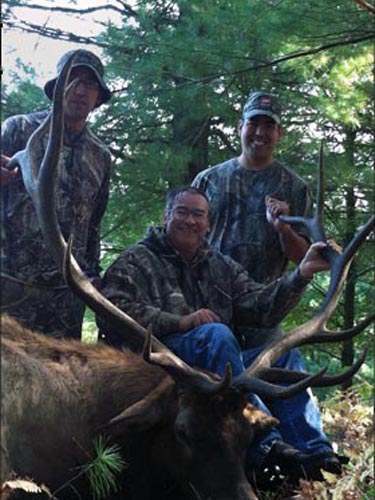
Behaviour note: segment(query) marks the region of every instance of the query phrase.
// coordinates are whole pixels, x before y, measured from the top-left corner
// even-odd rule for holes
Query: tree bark
[[[187,161],[186,165],[184,182],[190,183],[198,172],[202,170],[208,166],[208,141],[210,129],[210,118],[197,118],[189,116],[189,110],[181,110],[175,114],[173,121],[173,142],[177,153],[181,147],[189,152],[190,157]]]
[[[357,278],[355,262],[353,262],[346,279],[346,284],[344,294],[344,320],[343,329],[351,328],[354,324],[355,312],[355,290]],[[345,198],[347,224],[345,238],[345,245],[353,238],[355,229],[355,210],[356,198],[354,188],[351,186],[347,188]],[[344,342],[341,355],[342,366],[349,366],[353,364],[354,360],[354,340],[350,339]],[[356,134],[354,130],[347,130],[346,154],[350,164],[355,168],[354,163],[354,142]],[[342,383],[342,389],[346,391],[352,384],[352,378]]]

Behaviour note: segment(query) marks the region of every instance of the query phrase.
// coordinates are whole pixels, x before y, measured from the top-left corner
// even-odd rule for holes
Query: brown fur
[[[127,350],[119,351],[104,345],[91,345],[71,340],[59,340],[28,331],[11,318],[2,316],[2,463],[1,478],[3,482],[12,470],[21,476],[33,478],[37,483],[45,483],[53,492],[77,473],[76,467],[92,460],[92,444],[94,436],[101,432],[111,435],[113,440],[122,446],[125,459],[130,464],[128,476],[135,500],[160,498],[151,493],[155,480],[162,482],[172,478],[183,483],[191,482],[198,491],[213,499],[249,500],[255,498],[245,478],[241,463],[241,457],[255,430],[260,427],[272,425],[275,421],[253,412],[243,395],[228,389],[226,393],[215,396],[201,393],[193,388],[183,388],[177,392],[175,383],[161,368],[149,365],[139,356]],[[126,418],[108,427],[108,422],[127,408]],[[59,498],[63,498],[65,491],[59,492]],[[64,497],[69,498],[69,487]]]

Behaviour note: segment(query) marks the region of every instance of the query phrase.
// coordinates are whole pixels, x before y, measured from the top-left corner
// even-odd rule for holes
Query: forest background
[[[277,150],[277,157],[309,182],[315,193],[319,145],[323,139],[326,170],[325,210],[327,234],[343,245],[374,211],[375,200],[374,139],[374,73],[375,5],[361,0],[269,1],[219,0],[140,0],[127,3],[121,0],[108,0],[103,5],[78,9],[74,0],[57,9],[69,15],[79,16],[84,24],[106,10],[108,20],[100,23],[101,33],[93,37],[70,31],[69,26],[53,27],[33,22],[33,15],[38,9],[56,12],[55,2],[36,2],[5,0],[3,4],[3,22],[8,31],[24,30],[47,38],[69,42],[69,49],[86,48],[100,54],[106,69],[106,78],[114,96],[108,105],[95,112],[91,126],[110,148],[113,158],[110,200],[102,227],[102,263],[105,270],[121,250],[141,239],[149,225],[161,224],[165,195],[169,188],[188,183],[201,170],[238,155],[240,146],[237,133],[237,125],[243,103],[251,90],[264,90],[278,94],[283,104],[283,119],[284,136]],[[310,369],[328,365],[332,371],[351,364],[365,345],[370,345],[366,361],[355,379],[351,394],[356,402],[349,406],[350,413],[360,400],[361,422],[371,418],[373,399],[374,322],[357,338],[338,345],[303,347]],[[363,247],[351,268],[339,306],[329,326],[333,329],[347,329],[374,311],[375,252],[373,235]],[[19,63],[8,82],[2,85],[2,120],[11,115],[45,108],[49,104],[37,80],[36,68]],[[323,276],[315,280],[299,306],[283,323],[286,331],[310,318],[323,297],[328,277]],[[337,423],[342,409],[342,393],[331,390],[317,393]],[[362,496],[346,498],[370,498],[371,490],[368,479],[357,476],[355,489]],[[84,325],[88,333],[95,329],[92,316],[88,314]],[[14,15],[20,6],[26,9],[21,21]]]

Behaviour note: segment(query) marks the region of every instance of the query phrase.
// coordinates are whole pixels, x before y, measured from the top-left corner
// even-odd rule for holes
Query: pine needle
[[[126,466],[126,463],[121,455],[119,446],[115,445],[108,446],[101,435],[94,442],[95,457],[93,461],[83,467],[83,470],[89,481],[91,491],[93,500],[102,500],[109,496],[109,492],[117,492],[119,489],[117,477]]]

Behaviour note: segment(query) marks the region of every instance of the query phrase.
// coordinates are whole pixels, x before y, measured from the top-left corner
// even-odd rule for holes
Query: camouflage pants
[[[36,287],[1,275],[1,312],[6,313],[17,319],[22,324],[28,328],[39,332],[58,337],[70,337],[80,339],[85,306],[66,286],[48,287],[50,286]]]

